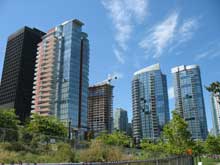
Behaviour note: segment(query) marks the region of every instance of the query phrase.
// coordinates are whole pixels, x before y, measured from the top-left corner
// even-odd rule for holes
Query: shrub
[[[97,162],[114,161],[118,161],[123,159],[123,154],[120,148],[116,147],[113,147],[105,144],[100,140],[93,140],[91,143],[90,147],[87,149],[80,151],[79,156],[80,161],[87,162]]]

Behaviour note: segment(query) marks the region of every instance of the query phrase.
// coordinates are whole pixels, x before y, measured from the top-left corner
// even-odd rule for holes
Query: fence
[[[19,139],[23,141],[23,142],[28,144],[31,140],[32,138],[37,137],[39,141],[40,142],[44,141],[48,141],[50,143],[54,143],[58,141],[67,142],[68,140],[68,138],[56,136],[52,136],[48,134],[41,134],[33,133],[35,134],[30,134],[26,132],[26,133],[18,130],[9,128],[1,128],[0,126],[0,142],[17,142],[18,140]]]
[[[36,164],[30,163],[23,163],[22,165],[193,165],[194,163],[193,161],[193,157],[189,156],[180,156],[178,157],[173,157],[161,159],[149,160],[130,161],[126,161],[110,162],[99,162],[83,163],[85,162],[79,163],[34,163]],[[18,164],[12,164],[14,165],[18,165]],[[19,164],[20,165],[22,164]]]

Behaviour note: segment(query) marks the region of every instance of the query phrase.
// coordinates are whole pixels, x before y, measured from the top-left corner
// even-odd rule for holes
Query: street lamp
[[[69,118],[68,125],[68,137],[70,141],[72,139],[71,132],[72,134],[71,127],[71,118]]]

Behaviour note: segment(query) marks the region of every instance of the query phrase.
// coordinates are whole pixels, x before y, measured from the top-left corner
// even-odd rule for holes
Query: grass
[[[220,165],[220,159],[206,158],[201,158],[201,160],[203,164],[204,165]],[[197,161],[199,160],[198,158]],[[195,161],[196,163],[196,160]],[[195,163],[195,165],[196,165],[196,164]]]

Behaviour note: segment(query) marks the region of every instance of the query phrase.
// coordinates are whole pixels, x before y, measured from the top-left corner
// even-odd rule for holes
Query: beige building
[[[88,106],[88,124],[89,130],[94,132],[95,136],[100,132],[104,132],[105,131],[109,133],[111,133],[113,128],[113,110],[112,106],[113,102],[113,86],[108,83],[102,83],[104,84],[99,84],[89,87]]]

